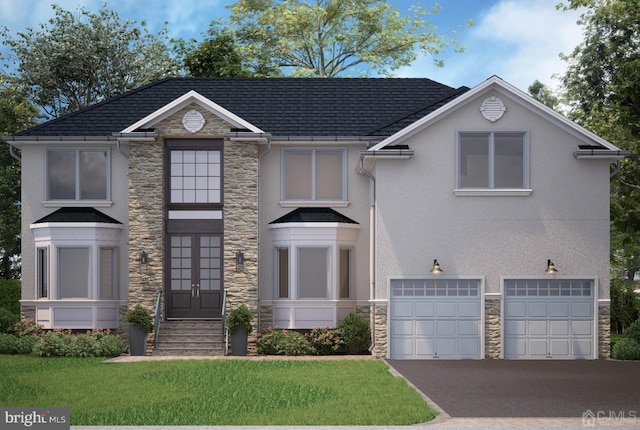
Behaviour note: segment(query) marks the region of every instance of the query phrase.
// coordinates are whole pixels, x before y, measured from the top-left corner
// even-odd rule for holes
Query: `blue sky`
[[[580,13],[559,11],[554,7],[560,0],[440,0],[441,11],[430,19],[442,32],[457,31],[460,39],[468,48],[461,54],[450,52],[441,57],[445,62],[445,68],[434,67],[431,58],[420,58],[411,66],[398,71],[396,75],[400,77],[426,77],[454,87],[464,85],[473,87],[493,75],[497,75],[524,91],[536,79],[555,89],[559,81],[552,76],[563,74],[567,64],[559,58],[559,53],[569,53],[582,41],[582,30],[576,23]],[[155,33],[167,22],[171,37],[193,38],[200,39],[212,20],[229,14],[225,6],[234,0],[119,0],[107,2],[110,9],[114,10],[124,19],[140,21],[146,20],[150,30]],[[53,15],[51,4],[55,3],[67,10],[75,10],[81,5],[92,11],[98,11],[103,0],[0,0],[0,24],[9,28],[12,33],[29,28],[39,28],[39,24],[47,22]],[[396,6],[403,12],[410,6],[420,4],[429,10],[437,1],[397,0],[386,0],[390,4]],[[473,28],[464,28],[464,24],[471,18],[474,22]],[[0,52],[6,54],[6,47],[0,46]]]

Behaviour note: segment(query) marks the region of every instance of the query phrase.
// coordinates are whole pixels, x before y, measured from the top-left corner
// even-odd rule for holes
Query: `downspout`
[[[121,155],[125,157],[125,159],[129,160],[129,154],[124,151],[121,147],[121,140],[119,139],[117,139],[117,145],[116,143],[117,152],[121,154]]]
[[[258,233],[257,231],[258,244],[257,254],[258,260],[258,264],[261,260],[260,256],[261,244],[261,237],[262,235],[260,223],[260,218],[261,184],[261,164],[262,160],[270,151],[272,142],[270,137],[268,137],[267,145],[267,149],[263,153],[259,155],[258,162]],[[257,332],[260,332],[261,315],[260,306],[260,268],[258,265],[257,277],[258,284],[257,293]]]
[[[7,143],[9,144],[10,155],[15,159],[21,164],[22,160],[21,160],[20,156],[17,155],[14,151],[15,148],[14,147],[11,143]]]
[[[370,287],[370,300],[372,303],[371,309],[372,321],[372,329],[371,344],[368,351],[372,353],[375,347],[376,329],[376,277],[375,273],[376,239],[376,179],[372,172],[366,169],[364,165],[364,159],[365,155],[361,153],[359,161],[361,172],[365,174],[371,181],[372,185],[372,198],[370,212],[370,220],[369,239],[370,243],[369,250],[369,265]]]

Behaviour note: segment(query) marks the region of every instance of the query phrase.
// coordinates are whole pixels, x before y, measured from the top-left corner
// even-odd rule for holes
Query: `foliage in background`
[[[640,360],[640,320],[637,320],[624,330],[622,338],[617,340],[612,347],[611,355],[613,359],[628,360]]]
[[[13,37],[7,27],[1,27],[0,34],[13,53],[16,71],[11,77],[11,82],[25,89],[30,101],[41,109],[48,118],[55,118],[164,77],[175,76],[179,73],[179,64],[172,56],[169,48],[166,26],[157,34],[148,33],[146,22],[122,21],[116,12],[109,10],[105,1],[97,14],[80,7],[75,14],[57,5],[51,5],[56,15],[46,24],[41,24],[39,31],[29,28]]]
[[[13,329],[20,319],[19,315],[11,312],[4,308],[0,307],[0,333],[12,333]]]
[[[215,35],[210,40],[219,41],[228,34],[233,34],[226,42],[223,49],[235,44],[242,61],[242,70],[249,70],[253,76],[277,76],[283,74],[310,77],[335,77],[348,75],[365,76],[375,73],[388,76],[401,67],[410,65],[421,54],[432,56],[436,65],[441,66],[443,62],[436,57],[453,44],[458,53],[465,49],[459,44],[454,29],[446,33],[440,32],[426,17],[439,11],[439,5],[429,12],[420,7],[413,7],[410,15],[402,15],[396,7],[387,4],[385,0],[239,0],[230,6],[231,15],[228,21],[213,21],[208,34]],[[194,58],[205,58],[211,54],[214,63],[221,56],[220,52],[210,51],[211,43],[206,39],[198,48]],[[233,62],[238,60],[234,55]]]
[[[610,321],[612,333],[622,333],[627,327],[640,318],[640,297],[634,292],[635,286],[634,282],[625,280],[616,279],[612,279],[610,291],[611,307],[611,319]]]
[[[345,345],[348,353],[357,354],[366,352],[371,344],[371,331],[369,321],[360,315],[352,312],[347,315],[337,326],[337,328],[342,334]]]
[[[617,272],[625,272],[633,268],[637,270],[640,260],[640,167],[638,155],[640,151],[640,38],[640,0],[570,0],[559,6],[565,9],[585,9],[579,22],[584,26],[584,41],[571,53],[564,56],[569,66],[563,79],[564,101],[568,106],[570,118],[621,148],[632,151],[633,155],[621,161],[611,184],[611,214],[612,264]]]
[[[538,80],[536,80],[528,87],[528,91],[531,96],[538,101],[555,110],[559,110],[560,103],[560,99],[554,94],[552,90]]]
[[[16,279],[0,279],[0,307],[5,309],[13,314],[20,315],[20,303],[19,301],[21,297],[21,281]]]

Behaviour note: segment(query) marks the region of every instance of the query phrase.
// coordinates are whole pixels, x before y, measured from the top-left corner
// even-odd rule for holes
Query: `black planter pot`
[[[243,324],[241,323],[235,333],[231,334],[231,347],[233,356],[245,356],[247,353],[248,335],[245,328]]]
[[[147,335],[144,331],[140,326],[132,323],[129,327],[129,341],[130,355],[135,356],[142,356],[146,355],[146,351]]]

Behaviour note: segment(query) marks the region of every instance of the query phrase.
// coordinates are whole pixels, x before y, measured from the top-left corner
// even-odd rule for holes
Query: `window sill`
[[[518,196],[530,196],[533,191],[532,189],[454,189],[454,195],[459,197],[484,196],[505,196],[509,197]]]
[[[60,207],[111,207],[114,203],[110,200],[48,200],[43,202],[43,206],[52,208],[55,207],[59,208]]]
[[[279,201],[280,207],[287,208],[310,207],[349,207],[349,201],[345,201],[325,200],[321,201],[317,200],[285,200],[285,201]]]

